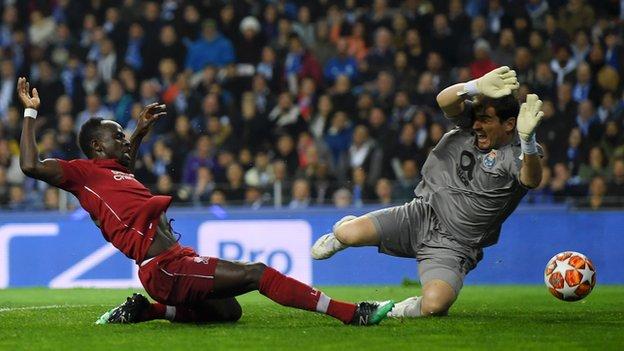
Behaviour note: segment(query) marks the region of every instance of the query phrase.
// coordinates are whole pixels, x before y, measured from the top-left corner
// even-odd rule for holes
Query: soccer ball
[[[564,301],[578,301],[589,295],[596,283],[596,273],[593,264],[590,259],[580,253],[572,251],[566,251],[558,254],[551,258],[546,267],[544,275],[545,283],[552,295]]]

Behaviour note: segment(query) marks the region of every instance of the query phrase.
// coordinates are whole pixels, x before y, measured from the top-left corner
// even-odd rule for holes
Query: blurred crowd
[[[19,168],[19,142],[22,114],[15,92],[17,76],[26,76],[43,99],[37,120],[37,138],[41,156],[68,159],[83,157],[76,144],[81,123],[94,116],[116,120],[131,134],[142,106],[159,100],[167,105],[168,116],[157,123],[142,145],[137,158],[136,177],[158,194],[169,194],[181,206],[242,205],[253,208],[276,206],[299,208],[322,205],[396,204],[411,199],[426,155],[452,125],[442,116],[434,98],[447,85],[473,79],[502,64],[515,68],[520,81],[519,100],[534,91],[544,102],[545,117],[536,138],[545,149],[543,183],[524,198],[526,203],[567,203],[593,209],[624,206],[624,117],[622,24],[624,19],[624,2],[612,0],[593,1],[417,0],[271,1],[3,0],[0,29],[0,207],[7,209],[58,209],[63,194],[41,182],[25,178]]]

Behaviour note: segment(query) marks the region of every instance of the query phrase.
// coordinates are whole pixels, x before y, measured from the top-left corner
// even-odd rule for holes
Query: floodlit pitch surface
[[[433,350],[624,350],[624,286],[599,286],[583,301],[571,303],[559,301],[551,296],[544,286],[466,286],[448,317],[410,320],[386,320],[379,326],[362,328],[343,325],[332,318],[280,306],[254,292],[239,298],[245,313],[239,323],[203,325],[173,324],[162,320],[133,325],[94,325],[94,321],[105,311],[123,301],[129,290],[76,289],[72,290],[24,289],[0,290],[0,350],[252,350]],[[380,299],[391,298],[398,300],[420,291],[418,287],[328,287],[323,290],[333,297],[346,300]]]

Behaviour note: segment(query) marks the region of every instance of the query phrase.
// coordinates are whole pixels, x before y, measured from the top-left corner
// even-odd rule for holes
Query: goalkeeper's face
[[[515,128],[515,118],[509,118],[506,120],[501,122],[500,118],[497,116],[494,107],[490,106],[476,114],[473,123],[473,129],[476,137],[475,144],[481,150],[485,150],[496,149],[510,142],[512,139]]]

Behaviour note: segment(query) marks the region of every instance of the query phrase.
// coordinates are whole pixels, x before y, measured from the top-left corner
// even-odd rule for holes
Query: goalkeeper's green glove
[[[513,90],[518,89],[519,85],[516,76],[516,72],[507,66],[502,66],[491,71],[479,78],[468,82],[464,84],[464,90],[458,94],[472,96],[481,94],[491,98],[499,98],[511,94]]]
[[[521,139],[521,146],[524,154],[536,154],[538,151],[535,136],[535,131],[537,126],[540,122],[544,114],[541,110],[542,102],[536,94],[527,94],[526,102],[521,105],[517,120],[516,126],[519,136]]]

